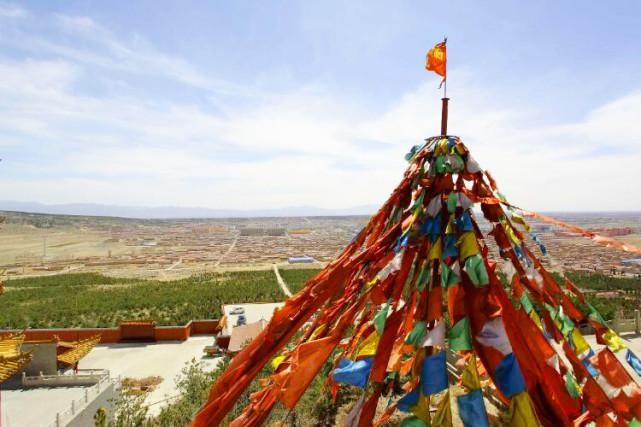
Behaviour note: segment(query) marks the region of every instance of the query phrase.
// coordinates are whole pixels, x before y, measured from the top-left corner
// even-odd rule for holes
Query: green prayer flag
[[[629,422],[628,426],[631,427],[641,427],[641,422],[639,421],[635,418],[634,418]]]
[[[564,315],[559,315],[559,319],[561,323],[561,332],[564,337],[571,333],[574,328],[574,324],[571,319],[567,316],[563,314]]]
[[[416,416],[412,415],[403,419],[401,423],[401,427],[428,427],[428,425],[422,420]]]
[[[489,276],[485,264],[481,255],[477,253],[477,254],[468,257],[465,261],[464,265],[465,271],[472,282],[476,287],[480,287],[489,284]]]
[[[382,336],[389,309],[389,303],[384,303],[375,315],[373,321],[376,330],[379,336]]]
[[[445,156],[441,155],[437,157],[436,158],[432,164],[435,170],[436,174],[443,174],[446,170],[445,160]]]
[[[419,321],[415,323],[413,328],[406,338],[405,343],[414,345],[416,347],[420,346],[425,336],[427,330],[426,327],[426,323],[423,321]]]
[[[448,287],[459,283],[460,279],[458,276],[445,262],[441,261],[441,283],[443,287]]]
[[[431,270],[429,266],[429,263],[424,263],[424,264],[420,272],[416,282],[416,289],[418,290],[422,290],[424,289],[426,284],[429,283],[430,278],[431,274]]]
[[[557,309],[549,304],[548,303],[544,303],[544,307],[549,313],[552,320],[556,320],[559,313]]]
[[[456,192],[452,192],[448,195],[447,204],[447,208],[449,213],[454,213],[456,209],[456,206],[458,201],[458,197]]]
[[[587,303],[588,309],[589,309],[589,313],[588,317],[591,319],[596,321],[606,326],[606,322],[598,311],[591,304]]]
[[[454,351],[463,350],[472,350],[472,340],[470,326],[468,317],[464,317],[457,322],[450,330],[448,334],[449,344],[449,348]]]
[[[577,383],[572,374],[571,374],[569,370],[565,375],[565,385],[566,389],[572,398],[576,399],[580,397],[580,391]]]
[[[422,191],[420,195],[415,201],[412,206],[412,210],[418,207],[422,206],[424,199],[425,195],[425,191]]]
[[[521,305],[525,312],[529,314],[533,309],[533,305],[530,300],[526,293],[523,293],[518,301],[522,304]]]

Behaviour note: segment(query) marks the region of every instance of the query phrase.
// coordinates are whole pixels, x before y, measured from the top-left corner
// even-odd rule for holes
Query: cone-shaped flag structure
[[[488,425],[485,395],[504,408],[511,425],[519,426],[626,425],[641,421],[641,390],[621,361],[627,359],[633,370],[641,370],[639,359],[625,348],[624,343],[567,278],[561,287],[545,269],[536,254],[545,255],[545,247],[523,217],[532,216],[508,203],[489,174],[479,166],[459,137],[429,137],[423,145],[413,147],[406,157],[409,165],[399,186],[343,252],[276,311],[264,331],[234,358],[210,391],[209,399],[194,419],[193,426],[218,426],[261,369],[278,355],[277,369],[260,391],[252,395],[246,408],[231,425],[256,427],[264,422],[277,401],[291,410],[325,363],[334,363],[328,389],[359,387],[362,395],[349,414],[350,425],[368,426],[383,422],[394,412],[405,417],[403,425],[451,425],[455,417],[464,425]],[[577,327],[587,321],[595,330],[602,349],[591,348]],[[450,374],[450,366],[465,366],[459,378]],[[380,411],[379,398],[387,410]],[[490,251],[490,240],[498,250]]]

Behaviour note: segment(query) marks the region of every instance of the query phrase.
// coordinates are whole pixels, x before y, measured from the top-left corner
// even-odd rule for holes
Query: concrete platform
[[[203,348],[214,343],[213,336],[197,336],[184,341],[156,343],[121,343],[98,346],[80,362],[80,367],[86,369],[109,369],[111,377],[127,377],[140,378],[150,376],[161,376],[163,380],[154,391],[148,394],[146,402],[150,407],[150,413],[157,413],[166,399],[177,395],[175,380],[187,362],[193,359],[202,362],[205,368],[209,370],[214,368],[220,359],[204,358]]]
[[[206,369],[213,369],[221,359],[203,358],[203,347],[213,344],[213,336],[197,336],[181,342],[143,343],[126,343],[98,345],[84,358],[80,361],[79,367],[83,369],[109,369],[111,377],[130,377],[139,378],[149,376],[159,376],[164,379],[155,390],[147,396],[146,402],[150,407],[150,413],[156,414],[169,398],[177,395],[175,379],[187,362],[192,359],[202,362]],[[24,390],[17,388],[19,381],[3,385],[1,392],[1,427],[47,427],[54,424],[57,411],[61,413],[69,409],[73,400],[79,400],[84,397],[86,387],[38,388]]]
[[[55,425],[56,413],[61,413],[69,410],[72,401],[78,401],[84,397],[85,391],[89,387],[66,387],[62,388],[42,388],[5,390],[1,389],[2,421],[2,427],[21,427],[30,426],[39,427],[41,426],[46,427]]]

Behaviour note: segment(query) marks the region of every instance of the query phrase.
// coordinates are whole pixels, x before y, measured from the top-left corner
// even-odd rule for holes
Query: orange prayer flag
[[[329,336],[312,341],[306,342],[300,345],[293,352],[291,365],[287,369],[272,376],[272,380],[276,384],[280,391],[280,399],[288,409],[293,409],[296,404],[302,395],[319,371],[335,347],[338,343],[338,336]]]
[[[447,80],[446,79],[446,39],[442,42],[438,43],[428,51],[426,59],[426,69],[429,71],[433,71],[439,75],[443,77],[443,81]]]

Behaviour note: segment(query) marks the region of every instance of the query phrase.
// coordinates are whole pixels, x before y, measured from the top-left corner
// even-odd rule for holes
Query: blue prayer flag
[[[339,362],[339,366],[333,371],[332,376],[336,382],[352,385],[364,388],[367,382],[373,363],[373,356],[355,361],[351,361],[348,359],[343,359]]]
[[[641,376],[641,359],[628,349],[626,355],[626,360],[636,373]]]
[[[443,253],[443,257],[458,257],[458,247],[456,246],[458,239],[457,235],[453,234],[445,235],[444,240],[445,245]]]
[[[505,396],[510,397],[524,390],[525,388],[525,383],[518,362],[513,353],[510,353],[502,359],[494,371],[495,377],[495,381],[497,386]]]
[[[489,425],[483,399],[483,395],[481,389],[477,389],[465,395],[458,396],[457,399],[459,415],[465,427],[489,427]]]
[[[429,236],[432,242],[436,240],[440,234],[441,230],[441,219],[440,214],[434,218],[431,217],[427,217],[420,230],[420,234]]]
[[[448,387],[448,380],[446,368],[446,356],[445,351],[441,351],[433,355],[424,358],[422,365],[421,380],[422,389],[424,395],[436,394]]]
[[[456,225],[459,232],[466,231],[474,231],[473,225],[469,214],[467,211],[457,218],[456,219]]]
[[[414,389],[405,395],[398,401],[397,406],[398,409],[404,412],[410,412],[410,408],[418,403],[418,400],[420,396],[420,387],[415,387]]]
[[[599,375],[598,371],[596,369],[591,363],[589,360],[595,354],[593,350],[590,348],[587,355],[582,358],[582,362],[583,364],[587,369],[592,377],[598,377]]]

